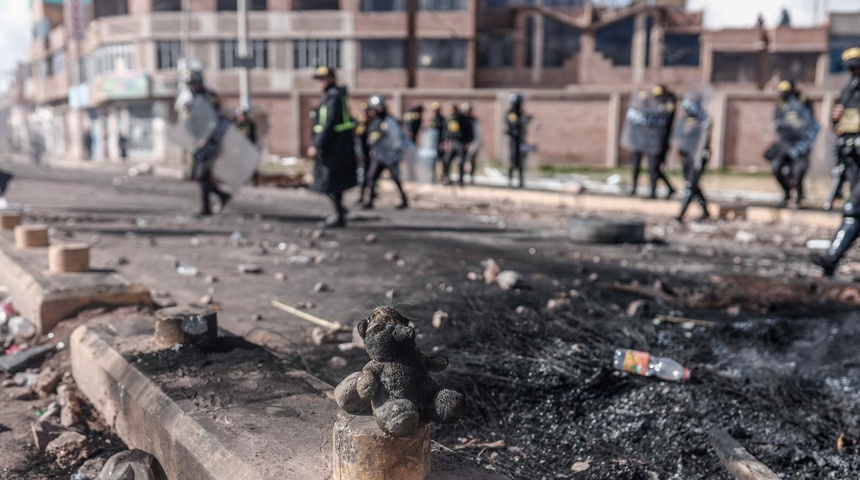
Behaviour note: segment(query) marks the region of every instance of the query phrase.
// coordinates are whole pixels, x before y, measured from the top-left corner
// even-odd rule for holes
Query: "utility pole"
[[[181,57],[183,65],[185,69],[189,68],[188,64],[189,54],[190,24],[190,0],[182,0],[181,24]]]
[[[417,28],[417,16],[418,0],[407,0],[407,29],[406,52],[407,88],[415,88],[416,84],[416,77],[418,62],[418,46],[416,30]]]
[[[240,107],[247,110],[250,106],[250,66],[251,59],[248,54],[248,9],[247,0],[237,0],[238,39],[237,53],[241,63],[240,82]]]

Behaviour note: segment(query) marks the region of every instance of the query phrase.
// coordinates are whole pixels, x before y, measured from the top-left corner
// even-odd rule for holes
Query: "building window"
[[[52,75],[57,75],[64,71],[65,65],[65,54],[62,52],[58,52],[53,54],[50,58],[51,63],[51,67],[50,71]]]
[[[128,4],[127,0],[93,0],[93,17],[97,19],[99,18],[122,15],[128,15]]]
[[[488,68],[503,68],[513,66],[513,60],[514,44],[513,37],[509,34],[488,34],[480,37],[477,44],[477,59],[479,67]]]
[[[133,106],[128,108],[129,118],[129,128],[126,134],[128,141],[128,146],[130,150],[145,151],[151,151],[154,147],[153,114],[152,104],[144,106]]]
[[[394,69],[405,68],[405,42],[401,40],[389,39],[370,39],[368,40],[361,40],[361,68],[366,69]]]
[[[382,12],[401,11],[405,11],[406,7],[406,0],[361,0],[360,6],[361,12]]]
[[[340,10],[339,0],[293,0],[293,4],[292,8],[294,11],[313,10]]]
[[[699,35],[695,34],[665,34],[664,39],[663,64],[666,66],[699,66],[700,62],[700,50]]]
[[[432,40],[419,40],[419,67],[426,69],[462,69],[466,67],[467,47],[467,40],[442,40],[434,39]]]
[[[241,64],[238,53],[238,42],[235,40],[223,40],[219,42],[219,67],[223,69],[241,68]],[[251,60],[250,68],[260,69],[264,69],[268,68],[268,41],[264,40],[254,40],[248,42],[248,54]]]
[[[111,72],[119,70],[126,70],[134,68],[133,44],[114,44],[101,47],[94,53],[94,73],[99,74]]]
[[[781,79],[788,79],[805,82],[814,82],[816,72],[818,57],[818,53],[806,52],[781,52],[771,54],[771,66],[770,78],[775,77]]]
[[[177,67],[178,61],[182,57],[181,46],[181,42],[178,40],[170,40],[168,41],[156,41],[156,66],[158,70],[173,69]]]
[[[341,41],[329,39],[309,39],[307,40],[297,40],[293,42],[294,64],[294,69],[311,69],[320,66],[340,67],[340,53]]]
[[[88,57],[81,57],[79,61],[79,73],[80,79],[79,83],[82,84],[89,82],[93,78],[94,74],[94,65],[91,57],[87,56]]]
[[[860,45],[860,36],[832,36],[830,39],[829,54],[830,73],[837,73],[846,71],[841,58],[841,55],[846,49]]]
[[[237,0],[218,0],[217,5],[217,11],[238,11],[238,4]],[[267,11],[267,0],[247,0],[248,9],[252,11]]]
[[[152,0],[152,11],[182,11],[182,0]]]
[[[466,0],[419,0],[419,10],[424,11],[459,11],[468,9]]]
[[[580,31],[573,27],[569,26],[550,18],[544,18],[543,67],[562,67],[566,61],[580,51]]]
[[[631,16],[630,18],[612,24],[598,30],[594,35],[596,50],[602,54],[611,61],[616,66],[627,66],[631,65],[634,20]],[[650,35],[646,35],[646,44],[650,39]],[[649,56],[646,51],[646,63]]]
[[[757,77],[758,54],[754,53],[743,53],[715,52],[713,58],[713,67],[712,80],[720,82],[755,82]]]

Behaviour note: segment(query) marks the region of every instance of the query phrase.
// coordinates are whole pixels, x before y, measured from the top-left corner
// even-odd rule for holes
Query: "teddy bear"
[[[358,333],[364,341],[366,350],[371,360],[360,371],[352,374],[339,383],[335,391],[335,397],[339,406],[346,411],[353,414],[365,413],[370,406],[380,428],[390,435],[397,437],[406,436],[416,431],[422,422],[453,423],[462,417],[465,405],[463,395],[453,390],[441,388],[431,377],[429,373],[443,371],[448,365],[447,358],[440,356],[426,356],[416,347],[415,330],[401,314],[391,307],[379,307],[372,312],[371,316],[360,321],[357,326]]]

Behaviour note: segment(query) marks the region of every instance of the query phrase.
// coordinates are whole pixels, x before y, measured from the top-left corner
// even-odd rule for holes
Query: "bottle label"
[[[627,350],[625,354],[624,363],[624,371],[644,376],[648,375],[650,354],[646,352],[631,350]]]

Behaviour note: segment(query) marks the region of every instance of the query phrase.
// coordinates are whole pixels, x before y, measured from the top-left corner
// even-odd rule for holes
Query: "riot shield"
[[[631,151],[637,151],[649,154],[657,154],[661,152],[667,135],[670,122],[674,113],[674,109],[667,109],[665,104],[659,102],[646,91],[635,92],[631,95],[628,109],[626,113],[620,143],[622,147]]]
[[[247,139],[234,125],[230,125],[221,142],[219,151],[213,162],[213,177],[218,181],[227,185],[233,189],[237,189],[243,184],[248,182],[262,160],[261,151]],[[192,152],[198,148],[202,140],[207,139],[217,125],[219,116],[209,102],[197,96],[191,103],[183,120],[172,126],[168,129],[168,136],[179,145]]]
[[[709,113],[713,92],[709,85],[688,90],[681,101],[679,111],[679,118],[673,129],[671,143],[678,151],[686,153],[698,162],[702,155],[703,151],[707,146],[711,121],[709,117]]]
[[[785,104],[783,109],[781,109],[774,120],[774,127],[781,140],[793,143],[799,141],[804,138],[808,131],[816,121],[811,110],[803,103],[796,98],[791,98]]]
[[[413,156],[407,157],[407,161],[403,172],[405,180],[421,183],[429,183],[433,181],[435,173],[435,169],[437,158],[437,149],[440,141],[438,131],[432,127],[426,127],[419,132],[417,150]]]

